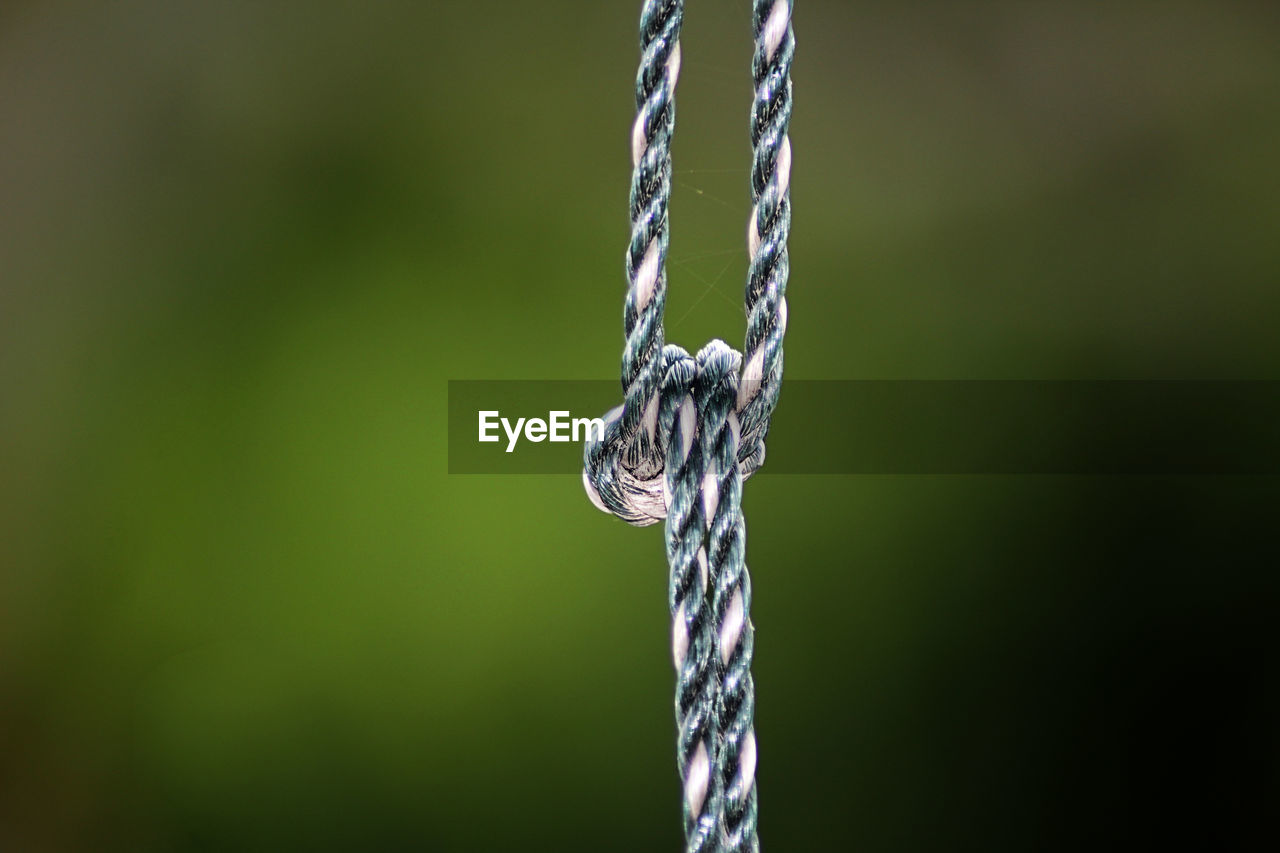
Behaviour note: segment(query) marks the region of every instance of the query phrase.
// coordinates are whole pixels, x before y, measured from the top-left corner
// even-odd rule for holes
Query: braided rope
[[[695,356],[665,342],[663,330],[675,84],[679,73],[683,0],[644,0],[640,25],[642,57],[636,87],[638,112],[632,132],[631,237],[627,253],[628,290],[624,314],[625,344],[622,361],[623,404],[606,414],[604,436],[589,439],[584,450],[583,486],[596,506],[638,526],[665,520],[673,662],[676,670],[677,765],[682,780],[686,853],[757,853],[756,737],[754,732],[753,627],[750,616],[751,583],[745,560],[745,524],[741,508],[742,482],[764,462],[766,436],[781,384],[787,311],[785,292],[789,271],[791,66],[794,49],[790,0],[753,0],[755,94],[751,115],[753,209],[748,227],[749,267],[745,299],[748,318],[744,357],[719,339],[711,342]]]

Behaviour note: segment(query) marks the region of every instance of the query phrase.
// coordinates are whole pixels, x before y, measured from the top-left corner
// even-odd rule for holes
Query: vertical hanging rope
[[[708,433],[700,428],[695,393],[702,394],[698,363],[677,347],[669,346],[660,420],[662,434],[666,436],[665,487],[668,505],[665,528],[666,551],[669,564],[669,601],[672,620],[672,654],[677,675],[675,712],[678,730],[677,763],[683,785],[683,806],[687,853],[717,851],[722,809],[718,786],[719,776],[713,773],[719,742],[717,729],[719,673],[716,657],[716,635],[709,590],[712,579],[707,553],[707,516],[701,496],[708,454]]]
[[[790,0],[753,0],[755,94],[751,114],[753,208],[748,228],[749,269],[746,290],[746,358],[718,339],[692,357],[680,347],[665,345],[663,332],[675,86],[680,66],[681,0],[645,0],[641,17],[641,60],[636,89],[638,112],[632,131],[631,238],[627,252],[628,291],[624,308],[623,404],[606,415],[605,435],[589,439],[584,450],[583,483],[594,505],[638,526],[665,520],[673,658],[676,674],[677,765],[682,783],[686,853],[754,853],[758,852],[754,683],[751,674],[754,643],[750,579],[745,560],[745,524],[741,508],[742,482],[764,462],[766,437],[783,375],[782,343],[787,323],[790,145],[792,33]]]
[[[681,774],[687,851],[756,850],[755,738],[753,729],[754,689],[750,673],[754,634],[750,619],[750,582],[745,563],[745,524],[741,510],[741,476],[737,460],[739,431],[736,403],[741,356],[721,341],[712,341],[693,359],[677,346],[667,346],[659,428],[667,438],[664,482],[667,499],[665,535],[670,574],[669,599],[672,621],[672,654],[677,676],[675,708],[678,730],[677,764]]]
[[[736,405],[742,356],[720,342],[713,342],[700,355],[699,382],[708,385],[708,394],[699,411],[703,415],[699,423],[708,449],[701,500],[708,523],[709,574],[713,580],[710,603],[715,625],[715,655],[719,680],[715,728],[721,740],[715,755],[715,787],[722,800],[719,824],[722,851],[757,851],[756,740],[754,730],[755,695],[751,669],[755,632],[750,617],[751,585],[745,559],[745,521],[741,510],[742,476],[739,465],[740,428]]]
[[[624,309],[625,344],[621,368],[625,399],[620,428],[628,447],[628,468],[644,480],[653,476],[661,469],[661,449],[656,442],[658,394],[662,379],[663,319],[667,282],[665,265],[669,241],[668,210],[672,179],[670,147],[675,125],[675,89],[680,67],[679,37],[683,18],[683,0],[646,0],[642,9],[640,28],[642,56],[636,82],[637,115],[632,129],[631,148],[633,167],[630,195],[631,236],[626,259],[629,286]]]
[[[742,418],[742,443],[739,453],[748,476],[764,462],[764,441],[779,392],[783,367],[783,341],[787,320],[786,288],[789,272],[787,245],[791,219],[789,191],[791,164],[791,147],[788,131],[792,108],[791,68],[795,44],[791,22],[792,0],[753,0],[753,21],[756,45],[752,68],[755,90],[749,130],[754,151],[751,184],[754,205],[748,225],[749,268],[745,299],[748,321],[745,342],[746,363],[739,391],[738,407]]]

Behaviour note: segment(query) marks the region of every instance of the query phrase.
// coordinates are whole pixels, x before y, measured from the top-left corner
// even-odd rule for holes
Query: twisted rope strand
[[[621,370],[625,399],[620,428],[626,445],[626,466],[642,479],[653,478],[661,469],[663,460],[656,427],[659,389],[662,381],[663,317],[667,283],[665,265],[669,240],[668,211],[672,179],[670,147],[675,123],[675,89],[680,67],[679,35],[683,19],[683,0],[646,0],[642,9],[640,28],[642,55],[636,82],[637,113],[631,136],[633,170],[630,193],[631,236],[626,259],[629,286],[624,309],[625,342]]]
[[[791,147],[788,130],[792,109],[792,87],[790,74],[795,44],[791,22],[792,0],[754,0],[753,18],[756,46],[752,67],[755,89],[750,126],[754,156],[751,176],[753,208],[748,226],[749,268],[745,297],[748,322],[744,348],[746,359],[737,399],[742,431],[739,455],[748,476],[764,462],[764,441],[779,392],[783,367],[783,338],[787,324],[786,286],[789,274],[787,246],[791,217],[789,190],[791,163]]]
[[[687,853],[714,853],[718,848],[718,833],[722,818],[718,776],[713,773],[718,749],[717,718],[718,669],[715,659],[716,640],[708,593],[711,582],[706,546],[706,520],[700,494],[707,459],[709,434],[699,428],[698,410],[691,392],[697,370],[693,359],[677,347],[667,347],[665,352],[667,367],[659,419],[663,435],[668,436],[664,481],[668,507],[665,528],[666,549],[670,568],[669,602],[672,616],[672,653],[677,676],[675,711],[678,729],[677,762],[684,788],[683,807]]]
[[[694,358],[678,347],[665,345],[663,326],[672,173],[670,149],[675,117],[674,91],[679,72],[683,0],[644,0],[640,24],[642,56],[636,84],[637,115],[632,130],[631,237],[627,252],[628,291],[624,311],[625,345],[622,360],[623,405],[607,414],[605,435],[586,441],[583,480],[589,497],[600,508],[638,526],[664,520],[672,623],[672,652],[676,675],[677,765],[682,782],[686,853],[758,853],[754,682],[751,673],[755,632],[750,618],[751,582],[745,561],[745,526],[741,506],[743,480],[763,464],[766,437],[780,387],[787,313],[785,293],[789,272],[791,67],[794,50],[791,0],[752,0],[755,49],[752,66],[755,90],[751,114],[753,208],[748,228],[749,266],[745,298],[748,321],[744,357],[721,341],[712,341]]]
[[[751,585],[745,561],[745,522],[741,508],[742,476],[739,465],[739,420],[735,410],[742,356],[717,340],[699,354],[700,419],[698,426],[708,437],[702,442],[708,449],[701,495],[708,526],[707,550],[712,581],[711,606],[715,627],[715,660],[719,677],[715,727],[721,739],[713,770],[722,800],[719,828],[721,851],[753,853],[757,850],[756,742],[753,725],[754,686],[750,671],[753,654],[754,630],[750,619]]]
[[[718,474],[716,508],[710,512],[710,561],[715,584],[712,607],[717,628],[717,657],[722,669],[717,711],[720,741],[715,770],[724,802],[721,820],[722,851],[758,853],[758,797],[755,779],[757,748],[754,726],[755,694],[751,667],[754,649],[754,627],[750,617],[751,582],[745,559],[745,522],[741,510],[742,479],[763,465],[767,432],[780,389],[783,369],[783,343],[787,322],[786,286],[789,276],[788,238],[792,219],[789,190],[792,154],[788,132],[792,108],[791,68],[795,49],[791,0],[754,0],[753,19],[756,47],[752,65],[755,92],[750,125],[754,157],[751,179],[754,206],[748,228],[749,268],[745,297],[748,324],[744,346],[746,362],[734,395],[737,414],[731,413],[718,433],[716,461],[708,466]]]

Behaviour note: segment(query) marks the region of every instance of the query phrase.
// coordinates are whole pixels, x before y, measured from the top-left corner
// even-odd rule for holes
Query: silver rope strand
[[[766,438],[781,384],[787,311],[785,293],[789,271],[791,66],[794,49],[790,0],[753,0],[755,92],[751,115],[753,209],[748,227],[749,269],[746,290],[746,359],[722,341],[712,341],[695,356],[665,342],[663,330],[675,84],[679,73],[683,0],[645,0],[640,23],[642,57],[636,85],[638,112],[632,132],[631,237],[627,253],[628,290],[624,314],[625,344],[622,361],[623,404],[605,415],[605,435],[589,437],[584,450],[583,484],[595,506],[639,527],[665,520],[673,658],[676,674],[677,765],[682,783],[686,853],[758,853],[754,682],[751,673],[754,643],[750,579],[745,560],[745,526],[741,506],[743,480],[763,464]]]
[[[715,655],[719,680],[715,728],[720,737],[714,768],[716,790],[722,797],[719,828],[721,851],[757,851],[756,741],[754,731],[754,685],[750,670],[753,656],[754,632],[750,617],[751,585],[745,559],[745,521],[741,510],[742,476],[738,463],[740,430],[736,405],[742,356],[717,340],[699,354],[698,388],[705,388],[699,425],[708,448],[701,499],[708,524],[709,573],[713,581],[711,608],[715,625]]]
[[[661,449],[656,440],[658,394],[662,379],[663,319],[667,282],[665,265],[669,241],[668,210],[672,179],[670,147],[675,123],[675,89],[680,66],[679,36],[683,18],[683,0],[646,0],[642,9],[640,28],[642,57],[636,81],[637,115],[632,129],[631,147],[633,170],[630,193],[631,236],[626,261],[629,286],[624,309],[625,344],[621,369],[625,400],[621,418],[621,432],[628,444],[628,466],[639,478],[652,478],[662,467]]]
[[[687,853],[710,853],[717,850],[722,813],[717,776],[713,772],[719,743],[717,698],[719,669],[716,660],[716,639],[708,588],[712,581],[706,547],[707,523],[701,492],[709,452],[707,431],[699,429],[698,406],[693,395],[701,390],[701,353],[697,362],[676,346],[668,346],[664,352],[668,366],[663,390],[660,423],[663,435],[668,436],[665,469],[665,483],[668,507],[665,529],[667,558],[670,566],[669,599],[672,621],[672,653],[677,676],[675,710],[678,729],[677,762],[684,789],[683,803]]]
[[[789,272],[787,245],[791,218],[789,191],[791,164],[791,147],[788,131],[792,108],[791,68],[795,44],[791,22],[792,0],[754,0],[753,19],[756,46],[752,67],[755,89],[750,126],[754,154],[751,182],[754,205],[747,229],[750,263],[745,298],[748,323],[745,341],[746,364],[739,390],[738,406],[742,421],[742,444],[738,453],[748,476],[764,462],[764,441],[779,392],[783,366],[783,341],[787,320],[786,288]]]

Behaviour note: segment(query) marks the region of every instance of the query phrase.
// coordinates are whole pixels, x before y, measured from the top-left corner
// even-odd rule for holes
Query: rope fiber
[[[742,482],[764,463],[766,438],[781,386],[789,268],[791,67],[794,50],[791,0],[752,0],[754,97],[750,116],[752,209],[747,228],[749,267],[745,293],[745,357],[718,339],[694,355],[665,342],[663,323],[672,175],[671,145],[675,124],[675,89],[680,69],[683,0],[644,0],[640,20],[641,59],[636,84],[637,115],[632,129],[631,234],[626,255],[625,343],[620,367],[625,402],[605,415],[605,435],[588,440],[584,452],[583,484],[595,506],[639,527],[663,521],[668,562],[673,661],[676,671],[677,765],[683,787],[684,827],[687,853],[752,853],[758,851],[754,682],[751,673],[755,631],[750,618],[751,583],[745,560],[745,524],[741,508]]]

